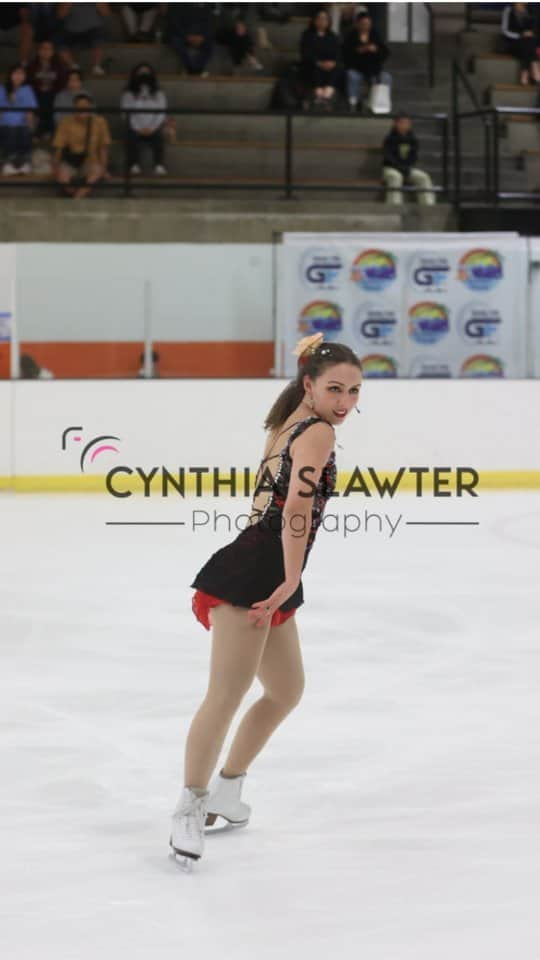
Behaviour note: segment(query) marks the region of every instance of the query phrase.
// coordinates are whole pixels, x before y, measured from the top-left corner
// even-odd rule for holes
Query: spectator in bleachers
[[[383,180],[387,187],[386,203],[398,205],[403,203],[403,193],[399,188],[405,184],[422,188],[417,194],[418,202],[423,205],[435,205],[435,195],[432,189],[432,183],[430,175],[416,166],[419,152],[418,140],[413,130],[411,119],[405,112],[397,115],[390,131],[383,142]]]
[[[314,105],[329,109],[335,99],[337,90],[340,84],[342,73],[339,61],[340,53],[338,36],[330,29],[330,17],[326,10],[321,9],[312,18],[309,26],[303,33],[301,39],[301,56],[303,76],[314,97]]]
[[[364,81],[370,85],[376,83],[391,86],[391,75],[382,69],[383,65],[388,57],[390,52],[388,47],[382,40],[379,34],[373,27],[371,18],[365,13],[360,13],[357,17],[354,25],[345,38],[343,46],[343,58],[346,69],[347,83],[347,93],[350,109],[356,111]]]
[[[145,144],[150,146],[153,152],[154,174],[163,175],[167,172],[164,166],[164,126],[166,118],[165,112],[159,113],[133,113],[129,118],[127,131],[126,152],[128,167],[132,175],[141,174],[141,168],[139,163],[140,147]],[[132,69],[128,85],[121,98],[121,106],[125,111],[144,109],[165,111],[167,107],[167,100],[164,92],[160,89],[155,72],[149,63],[141,63]]]
[[[213,53],[214,27],[211,3],[168,3],[167,8],[167,26],[171,44],[179,56],[183,67],[188,74],[204,77],[208,76],[208,63]]]
[[[1,113],[0,122],[0,140],[3,148],[4,160],[2,171],[3,175],[24,174],[31,174],[32,131],[35,121],[35,115],[31,110],[38,107],[37,99],[30,85],[26,81],[26,72],[24,67],[17,65],[9,70],[4,84],[0,86],[0,112],[7,107],[17,107],[21,110]]]
[[[160,3],[140,3],[121,4],[121,15],[129,42],[150,42],[154,39],[155,33],[155,24],[160,11]]]
[[[232,21],[218,32],[217,38],[218,42],[225,46],[231,59],[234,69],[246,66],[256,71],[263,71],[263,66],[254,55],[254,40],[242,15],[237,15]]]
[[[26,66],[30,57],[33,38],[33,30],[30,4],[0,3],[0,40],[3,41],[17,38],[18,43],[20,62],[22,66]]]
[[[361,4],[346,2],[348,3],[332,3],[328,5],[328,10],[331,20],[331,29],[342,39],[353,25],[357,16],[361,13],[367,13],[368,9],[365,4]]]
[[[74,99],[77,94],[82,93],[87,94],[92,101],[92,93],[85,87],[83,88],[81,72],[79,68],[72,68],[68,73],[66,86],[56,95],[53,106],[54,114],[54,124],[56,128],[64,117],[70,114],[58,112],[63,109],[73,108],[74,104]]]
[[[62,186],[64,194],[78,198],[88,196],[93,186],[107,174],[108,150],[111,140],[107,121],[102,117],[92,112],[92,100],[86,93],[79,93],[74,97],[75,114],[66,115],[57,128],[53,142],[55,150],[53,162],[53,173],[58,183]],[[75,178],[80,182],[76,184],[71,183]]]
[[[31,20],[34,36],[34,42],[38,44],[45,40],[51,40],[55,45],[57,40],[59,31],[59,21],[57,17],[56,11],[58,4],[46,2],[30,3],[31,11]]]
[[[290,8],[295,5],[288,3],[261,3],[256,4],[261,19],[266,22],[270,22],[285,23],[289,21],[291,14]]]
[[[55,53],[54,46],[50,40],[44,40],[39,43],[36,57],[30,63],[28,69],[28,80],[36,95],[39,106],[39,119],[36,132],[38,136],[52,134],[54,130],[53,115],[53,108],[55,96],[65,87],[67,80],[67,72],[64,61]]]
[[[540,67],[537,56],[537,24],[526,3],[513,3],[506,6],[503,11],[501,27],[502,36],[506,51],[520,62],[520,83],[527,86],[530,81],[536,83],[540,82]]]
[[[72,53],[75,48],[90,49],[92,58],[92,74],[96,76],[104,76],[105,72],[102,65],[103,57],[104,30],[105,18],[110,15],[109,3],[93,3],[79,2],[77,3],[63,3],[58,5],[57,16],[60,22],[60,27],[58,45],[62,55],[69,68],[77,66]]]

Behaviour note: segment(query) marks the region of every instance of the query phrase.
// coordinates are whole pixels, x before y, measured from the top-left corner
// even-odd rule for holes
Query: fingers
[[[273,611],[269,600],[254,602],[248,612],[248,621],[252,623],[256,626],[264,626],[271,619]]]

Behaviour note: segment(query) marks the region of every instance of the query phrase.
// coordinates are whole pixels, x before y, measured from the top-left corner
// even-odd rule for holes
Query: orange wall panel
[[[274,342],[227,341],[222,342],[155,342],[152,347],[159,355],[159,373],[165,377],[269,377],[274,363]],[[142,342],[20,342],[20,352],[30,354],[40,366],[48,368],[56,378],[70,378],[135,377],[141,366],[140,358],[143,348]],[[3,355],[0,350],[0,365]],[[8,375],[9,365],[4,376]]]

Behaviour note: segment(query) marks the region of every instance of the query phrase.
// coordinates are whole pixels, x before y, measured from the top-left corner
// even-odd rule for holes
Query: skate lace
[[[190,837],[195,837],[202,824],[203,819],[205,818],[203,798],[193,797],[179,804],[176,811],[176,815],[186,818],[185,825],[186,831]]]

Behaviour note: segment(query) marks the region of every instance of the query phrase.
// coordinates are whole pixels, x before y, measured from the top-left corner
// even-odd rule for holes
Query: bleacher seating
[[[535,85],[524,86],[519,84],[519,66],[516,60],[507,54],[500,53],[499,22],[493,10],[481,29],[465,30],[460,34],[458,50],[462,63],[469,71],[469,78],[480,100],[484,105],[502,108],[536,108],[538,91]],[[540,149],[540,126],[539,117],[509,113],[499,118],[501,170],[500,188],[509,192],[535,190],[540,187],[537,153]],[[465,124],[463,129],[469,133],[469,129]]]
[[[194,113],[176,116],[176,143],[166,143],[166,164],[169,176],[159,180],[180,187],[194,180],[206,183],[283,183],[285,120],[269,111],[276,71],[298,58],[299,40],[308,18],[296,18],[284,24],[264,23],[264,29],[272,48],[255,51],[265,67],[263,74],[234,75],[223,48],[216,48],[207,79],[180,75],[177,56],[171,48],[161,43],[125,44],[118,17],[109,18],[104,64],[108,74],[101,79],[89,75],[90,59],[87,51],[78,58],[85,75],[84,83],[92,92],[99,107],[118,108],[130,69],[138,62],[147,61],[154,65],[171,109],[187,109]],[[313,116],[298,114],[294,122],[294,175],[296,182],[366,187],[363,199],[380,199],[380,146],[389,126],[389,118]],[[391,67],[394,77],[394,107],[424,113],[448,110],[447,100],[431,95],[427,84],[426,53],[422,44],[412,50],[405,44],[392,45]],[[420,125],[423,165],[440,184],[441,140],[437,124],[429,122]],[[123,120],[119,113],[107,116],[113,139],[110,167],[114,185],[124,173]],[[197,115],[197,111],[264,111],[266,116]],[[13,62],[14,51],[0,46],[0,72]],[[133,188],[142,191],[149,185],[146,177],[133,178]],[[44,177],[36,175],[30,179],[37,184]]]

